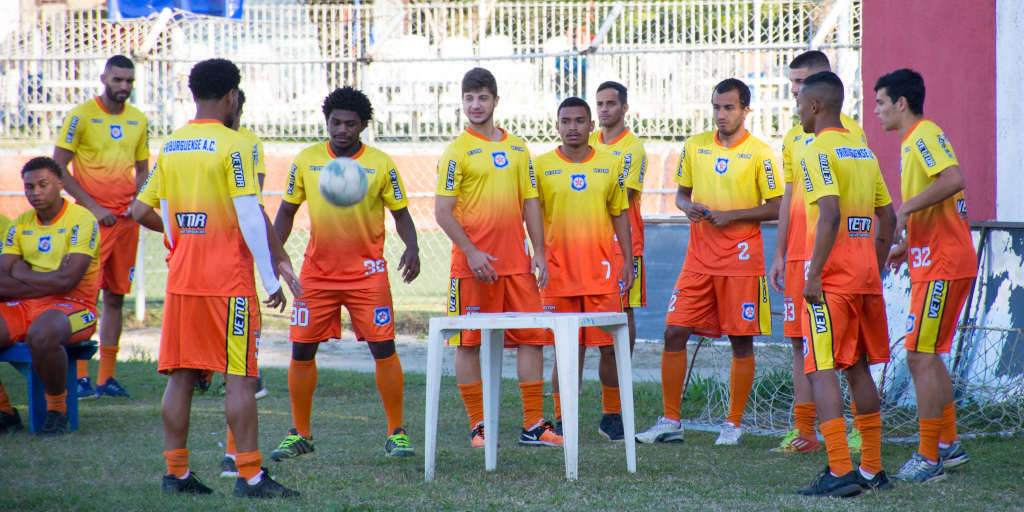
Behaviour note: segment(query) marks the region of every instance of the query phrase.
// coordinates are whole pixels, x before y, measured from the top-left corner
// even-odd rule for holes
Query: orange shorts
[[[607,294],[603,295],[593,295],[558,297],[542,296],[543,309],[545,312],[560,313],[607,312],[622,312],[620,294]],[[587,346],[611,346],[615,340],[612,335],[597,327],[586,327],[580,329],[580,345]],[[554,341],[552,331],[544,330],[552,345]]]
[[[841,370],[853,365],[866,354],[869,364],[888,362],[890,357],[887,321],[884,299],[881,295],[847,294],[823,292],[825,303],[820,305],[807,304],[803,326],[804,356],[804,369],[806,373],[823,370]]]
[[[487,284],[472,277],[450,279],[448,310],[449,316],[479,313],[522,312],[541,312],[541,302],[535,276],[529,273],[500,276],[495,283]],[[513,329],[505,331],[504,347],[513,348],[518,344],[539,345],[552,345],[554,340],[545,334],[545,329]],[[480,331],[468,330],[460,333],[449,340],[449,345],[462,346],[479,346],[481,342]]]
[[[70,323],[71,335],[68,344],[89,340],[96,330],[96,311],[95,306],[70,297],[42,297],[18,301],[0,303],[0,314],[7,327],[9,335],[9,341],[13,343],[25,341],[29,329],[33,321],[46,310],[57,310],[66,315]]]
[[[632,288],[626,293],[620,295],[621,299],[621,306],[623,309],[628,308],[646,307],[646,279],[645,266],[643,256],[633,256],[633,262],[634,282]]]
[[[305,289],[303,297],[294,301],[290,323],[290,338],[292,342],[307,343],[315,343],[341,337],[341,320],[340,309],[343,305],[348,311],[354,332],[359,341],[376,342],[394,340],[394,328],[392,298],[389,286],[364,289],[334,290],[314,289]]]
[[[669,301],[666,325],[692,327],[696,334],[716,338],[725,335],[771,335],[770,307],[765,276],[721,276],[701,274],[684,270],[680,273]]]
[[[100,269],[101,289],[109,290],[115,294],[124,295],[129,294],[134,276],[137,249],[139,237],[139,226],[133,219],[118,216],[115,224],[111,226],[100,225]]]
[[[191,296],[167,293],[165,303],[158,364],[158,370],[166,375],[177,369],[211,370],[228,374],[256,377],[260,330],[260,312],[258,298],[252,297]]]
[[[783,304],[783,336],[789,338],[802,338],[802,325],[805,308],[805,302],[802,295],[805,282],[805,276],[806,260],[794,260],[785,262],[785,280]]]
[[[907,323],[907,332],[904,344],[905,350],[926,353],[949,353],[958,321],[974,278],[962,278],[954,280],[939,280],[923,282],[912,282],[910,312]]]

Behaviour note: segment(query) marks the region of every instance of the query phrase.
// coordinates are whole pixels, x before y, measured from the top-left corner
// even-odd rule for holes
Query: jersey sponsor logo
[[[14,246],[14,240],[17,229],[17,227],[12,225],[8,230],[6,237],[5,246]]]
[[[242,160],[240,153],[236,151],[230,154],[231,159],[234,179],[236,188],[244,188],[246,185],[244,170]]]
[[[770,159],[763,160],[763,167],[765,171],[768,185],[770,189],[774,190],[776,188],[776,184],[773,167]]]
[[[391,323],[391,308],[387,306],[382,307],[374,308],[374,323],[379,326],[383,326],[387,325]]]
[[[961,218],[967,218],[967,209],[965,199],[961,198],[956,200],[956,209],[958,213]]]
[[[393,191],[394,199],[399,200],[404,199],[404,195],[399,184],[397,170],[392,168],[389,172],[389,176]]]
[[[456,165],[457,165],[455,160],[450,160],[447,169],[445,186],[445,190],[450,191],[454,191],[455,179]]]
[[[297,168],[297,164],[292,164],[289,171],[288,179],[288,183],[286,193],[293,196],[296,182]]]
[[[135,267],[134,266],[129,268],[129,273],[128,278],[129,282],[134,282]]]
[[[720,174],[725,174],[728,170],[729,159],[724,157],[718,157],[714,166],[714,171]]]
[[[928,313],[927,314],[928,318],[938,318],[941,314],[945,292],[946,291],[947,281],[943,280],[932,281],[931,292],[929,299]]]
[[[552,312],[556,311],[556,306],[554,305],[542,305],[542,310],[546,311],[550,311]]]
[[[458,314],[459,312],[459,305],[458,301],[459,295],[459,282],[458,278],[450,278],[450,287],[448,305],[448,312]]]
[[[480,148],[476,148],[466,152],[467,156],[472,156],[476,154],[482,153],[482,149]]]
[[[308,169],[312,172],[321,172],[324,166],[316,165],[310,165]]]
[[[915,142],[915,144],[922,156],[924,160],[927,167],[934,167],[936,163],[934,159],[923,140],[924,139],[918,138]]]
[[[640,170],[638,174],[638,177],[637,181],[641,184],[643,184],[647,165],[647,159],[645,154],[641,159],[641,163]]]
[[[194,152],[203,152],[216,153],[216,140],[208,138],[194,138],[192,139],[179,139],[167,141],[164,145],[163,149],[163,153]]]
[[[258,165],[260,161],[258,148],[258,144],[254,144],[252,151],[252,157],[254,168]]]
[[[816,333],[823,333],[828,332],[829,328],[826,310],[824,305],[820,304],[810,304],[811,312],[815,330]]]
[[[562,169],[557,169],[555,170],[551,170],[545,171],[545,176],[561,174],[562,173]]]
[[[74,139],[77,127],[79,120],[79,116],[73,116],[70,121],[68,131],[65,138],[65,143],[71,143]]]
[[[597,173],[609,174],[609,169],[605,168],[594,168],[593,167],[592,172]],[[625,173],[626,172],[624,168],[623,173]]]
[[[51,238],[50,234],[39,237],[38,246],[38,251],[44,253],[49,253],[52,247]]]
[[[847,226],[849,237],[871,237],[872,223],[873,219],[869,217],[850,216],[847,220]]]
[[[531,188],[536,189],[537,187],[537,182],[535,170],[532,162],[532,158],[528,160],[528,170]]]
[[[493,165],[497,168],[506,168],[509,164],[509,160],[506,153],[503,151],[496,151],[491,153]]]
[[[135,126],[139,124],[138,121],[129,120],[125,122],[127,125],[131,125]]]
[[[916,316],[913,314],[909,314],[907,319],[906,330],[907,333],[911,333],[914,329],[914,327],[916,323]]]
[[[754,303],[747,302],[742,304],[741,309],[741,315],[744,320],[749,321],[753,321],[756,316],[756,309]]]
[[[803,357],[805,358],[808,356],[809,352],[809,345],[806,337],[802,338]]]
[[[622,170],[623,174],[629,175],[628,174],[631,168],[632,160],[632,154],[627,152],[623,158],[623,165]]]
[[[246,334],[245,329],[247,317],[247,309],[248,299],[245,297],[235,297],[233,302],[232,335],[237,336],[242,336]]]
[[[803,173],[805,190],[808,192],[813,192],[813,184],[809,177],[808,169],[807,169],[805,160],[801,160],[801,165]]]
[[[93,227],[92,234],[90,239],[89,248],[94,250],[98,241],[99,236],[98,221],[93,221]]]
[[[808,137],[808,138],[804,140],[804,145],[806,146],[813,142],[814,140],[814,138],[812,137]]]
[[[952,152],[950,148],[948,140],[944,134],[939,134],[937,137],[940,146],[950,159],[956,159]]]
[[[793,140],[794,142],[799,141],[804,137],[802,135],[798,135],[793,138]]]
[[[90,118],[91,122],[95,124],[102,124],[103,122],[103,120],[102,119],[94,118]]]
[[[712,154],[712,151],[710,149],[702,148],[698,148],[697,153],[700,154],[704,154],[708,155]]]
[[[524,147],[516,146],[510,146],[510,149],[516,151],[520,152],[524,152],[526,151]]]
[[[111,124],[109,132],[112,139],[117,140],[123,138],[123,130],[121,125],[117,124]]]
[[[737,158],[746,159],[751,159],[752,157],[752,155],[747,153],[739,153],[738,155],[737,153]]]
[[[74,225],[71,230],[70,243],[71,247],[77,245],[78,241],[79,227],[78,225]]]
[[[863,147],[858,148],[844,147],[836,147],[834,150],[838,159],[856,159],[873,160],[874,156],[870,149]]]
[[[818,158],[823,181],[825,185],[830,185],[834,184],[827,155],[819,153]]]
[[[576,191],[581,191],[587,188],[586,175],[584,174],[572,174],[570,184],[572,189]]]
[[[185,234],[204,234],[208,216],[206,213],[202,212],[181,212],[174,214],[180,233]]]

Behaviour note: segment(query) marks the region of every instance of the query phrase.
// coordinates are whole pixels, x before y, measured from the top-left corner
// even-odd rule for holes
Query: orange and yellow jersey
[[[614,234],[611,217],[618,215],[629,206],[622,184],[624,178],[622,158],[607,151],[590,148],[590,153],[583,162],[573,163],[557,148],[536,158],[534,167],[537,177],[540,202],[543,214],[546,259],[549,270],[549,281],[541,293],[546,296],[574,296],[618,293],[621,261],[616,256]]]
[[[260,138],[255,134],[243,126],[239,126],[238,132],[246,141],[247,144],[251,146],[251,156],[253,163],[254,170],[257,176],[265,176],[266,172],[263,144]]]
[[[243,238],[232,199],[239,196],[258,195],[259,190],[250,155],[251,147],[237,132],[226,127],[218,120],[193,120],[173,133],[163,145],[152,176],[144,188],[154,187],[157,201],[166,200],[167,208],[162,213],[169,224],[170,232],[166,234],[173,246],[168,262],[167,292],[184,295],[219,296],[256,296],[252,256]]]
[[[493,141],[468,128],[447,147],[438,163],[438,179],[435,195],[457,197],[454,215],[470,240],[478,249],[498,259],[491,263],[498,275],[508,275],[528,273],[530,269],[530,254],[523,224],[523,200],[538,197],[536,179],[525,142],[520,138],[503,131],[500,141]],[[465,254],[453,244],[452,249],[451,278],[473,277],[473,273],[467,263]]]
[[[300,275],[304,288],[343,290],[389,286],[386,263],[383,253],[385,238],[385,207],[393,211],[408,207],[408,201],[400,174],[391,158],[380,150],[363,144],[359,151],[351,157],[366,171],[368,187],[365,199],[350,207],[339,207],[326,202],[319,190],[320,169],[336,157],[328,142],[321,142],[305,149],[297,155],[290,168],[283,200],[296,205],[308,200],[311,232]]]
[[[71,164],[74,177],[84,190],[102,206],[117,215],[122,215],[136,194],[136,181],[135,162],[149,159],[146,117],[140,110],[126,103],[121,113],[113,114],[106,111],[98,97],[74,107],[65,118],[58,135],[56,146],[74,152]]]
[[[767,144],[748,133],[739,141],[729,147],[723,146],[719,140],[717,131],[709,131],[690,137],[684,145],[674,181],[683,187],[692,189],[691,201],[719,211],[756,208],[768,199],[781,196],[784,190],[777,174],[778,165],[773,151]],[[741,276],[764,275],[763,243],[759,222],[733,222],[723,227],[712,226],[708,220],[690,224],[690,239],[684,263],[684,270],[709,275],[736,275]]]
[[[65,199],[60,212],[51,223],[44,225],[40,223],[35,209],[31,209],[19,215],[7,229],[2,252],[19,256],[36,272],[49,272],[57,270],[61,265],[63,258],[70,254],[83,254],[90,257],[91,261],[84,275],[75,288],[65,295],[95,306],[100,285],[99,272],[100,234],[97,220],[87,209]]]
[[[642,141],[627,129],[613,140],[609,141],[604,140],[602,131],[594,132],[590,135],[589,143],[593,148],[608,150],[614,155],[620,157],[625,175],[624,188],[637,191],[632,198],[628,199],[628,215],[631,227],[632,256],[642,256],[644,247],[644,226],[642,216],[641,207],[644,177],[647,169],[647,156]],[[615,247],[616,253],[621,252],[617,244]]]
[[[977,276],[977,257],[972,241],[963,190],[923,210],[910,214],[907,222],[908,260],[911,282],[924,282],[936,280],[950,280]],[[952,145],[938,126],[930,120],[922,119],[916,123],[903,139],[901,147],[901,186],[902,200],[906,201],[921,193],[932,184],[941,171],[958,164]]]
[[[9,228],[11,227],[12,223],[11,219],[3,215],[0,215],[0,233],[6,234]],[[0,250],[2,250],[3,245],[0,245]]]
[[[844,129],[828,128],[818,134],[814,141],[806,147],[801,163],[807,218],[806,244],[809,259],[813,250],[819,212],[818,199],[828,196],[837,196],[841,218],[835,242],[822,271],[822,290],[853,294],[881,294],[882,290],[874,242],[874,208],[892,203],[875,155],[864,142],[862,136]]]
[[[782,160],[785,183],[793,184],[789,209],[789,226],[787,236],[786,261],[802,261],[810,258],[810,248],[806,247],[806,212],[801,183],[803,174],[800,164],[803,157],[804,149],[814,140],[815,135],[804,132],[802,127],[798,122],[784,137],[782,149]],[[856,121],[844,114],[840,114],[842,125],[854,135],[860,137],[866,144],[866,138],[863,131]]]

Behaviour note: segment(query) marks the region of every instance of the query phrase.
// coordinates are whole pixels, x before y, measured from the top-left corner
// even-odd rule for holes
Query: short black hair
[[[619,102],[623,104],[627,104],[627,88],[619,82],[611,81],[605,81],[598,86],[597,92],[607,89],[614,89],[617,93]]]
[[[741,107],[749,107],[751,94],[748,86],[740,80],[733,78],[728,78],[715,85],[713,92],[719,94],[723,94],[736,89],[738,92]]]
[[[240,89],[238,91],[238,108],[241,110],[245,102],[245,96],[244,92]]]
[[[925,96],[925,86],[923,78],[918,72],[907,68],[903,68],[881,76],[877,81],[874,87],[875,93],[884,87],[890,99],[894,104],[901,97],[905,97],[909,109],[916,115],[922,115]]]
[[[134,65],[132,61],[127,57],[123,55],[118,54],[111,57],[106,61],[104,69],[108,69],[114,67],[129,69],[134,69]]]
[[[233,90],[238,89],[240,81],[240,71],[234,63],[226,59],[215,58],[202,61],[193,66],[190,72],[188,84],[195,100],[219,100]]]
[[[812,70],[823,70],[830,71],[831,67],[829,59],[823,52],[816,50],[810,50],[797,55],[789,64],[789,69],[797,69],[808,68]]]
[[[482,89],[485,89],[495,96],[497,96],[497,85],[495,77],[488,69],[477,67],[466,72],[462,80],[461,87],[462,94]]]
[[[573,96],[564,99],[560,104],[557,110],[559,116],[562,109],[568,107],[582,107],[586,110],[588,117],[591,117],[591,110],[589,104],[584,100],[578,97]]]
[[[823,71],[813,74],[804,79],[803,84],[803,90],[814,89],[814,94],[818,95],[823,103],[829,110],[837,113],[841,111],[844,97],[844,87],[840,78],[834,73],[830,71]]]
[[[368,97],[361,91],[346,85],[345,87],[336,89],[325,98],[322,108],[325,119],[329,118],[332,111],[337,110],[346,110],[356,112],[362,122],[367,122],[372,118],[373,112],[372,106]]]
[[[40,156],[31,159],[22,166],[21,174],[23,178],[29,172],[40,169],[48,169],[60,179],[63,179],[63,173],[61,167],[52,157]]]

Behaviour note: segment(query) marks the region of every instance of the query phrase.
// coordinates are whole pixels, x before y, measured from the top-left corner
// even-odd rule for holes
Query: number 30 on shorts
[[[303,305],[293,305],[290,321],[290,325],[305,327],[309,325],[309,309]]]

